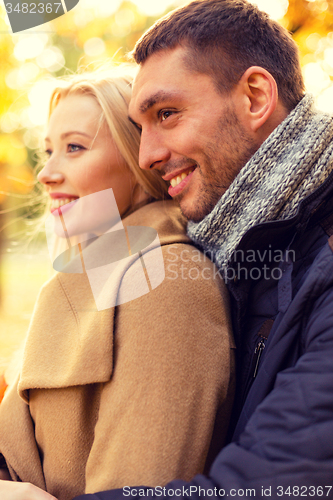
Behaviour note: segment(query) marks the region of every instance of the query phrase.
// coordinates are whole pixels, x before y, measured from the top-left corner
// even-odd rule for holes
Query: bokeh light
[[[48,35],[38,34],[33,36],[26,34],[28,35],[20,35],[14,49],[14,55],[18,61],[24,61],[27,59],[32,59],[40,55],[44,48],[48,40]]]
[[[303,67],[303,71],[306,89],[310,92],[316,94],[320,93],[323,90],[327,88],[330,83],[330,79],[328,74],[322,69],[320,62],[316,62],[314,63],[308,63]]]
[[[56,80],[52,79],[47,80],[43,80],[37,81],[30,91],[28,95],[29,100],[31,105],[28,111],[28,115],[32,126],[41,126],[47,124],[50,97],[57,84]]]
[[[16,113],[8,112],[1,117],[0,125],[2,130],[5,134],[9,134],[15,131],[18,127],[20,122],[19,117]]]
[[[317,101],[318,108],[328,113],[332,113],[333,115],[333,85],[330,86],[330,87],[325,90],[318,96]]]
[[[36,61],[39,67],[47,69],[51,72],[55,72],[60,70],[65,64],[65,59],[62,52],[58,47],[52,46],[53,47],[48,47],[43,50],[36,59]]]
[[[118,9],[122,2],[122,0],[81,0],[80,7],[84,9],[88,9],[93,8],[95,11],[96,16],[105,17],[109,16],[115,13]]]
[[[26,86],[32,81],[36,79],[39,73],[39,67],[34,63],[30,62],[24,64],[19,68],[17,68],[8,72],[5,78],[5,81],[8,87],[12,89],[20,89]]]
[[[134,2],[138,7],[141,12],[150,16],[157,16],[163,14],[168,7],[176,3],[169,0],[160,0],[156,1],[148,0],[134,0]],[[185,1],[183,2],[178,2],[178,5],[182,5],[190,2]]]
[[[95,57],[99,56],[105,52],[106,48],[105,44],[102,39],[97,37],[94,37],[87,40],[84,45],[84,53],[91,57]]]
[[[257,5],[260,9],[266,12],[272,19],[279,20],[283,18],[287,11],[289,2],[286,0],[250,0],[253,4]]]

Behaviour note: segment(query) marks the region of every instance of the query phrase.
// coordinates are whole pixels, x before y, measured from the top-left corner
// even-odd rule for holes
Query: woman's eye
[[[75,144],[68,144],[68,152],[72,153],[73,152],[79,151],[79,150],[83,149],[83,147],[79,145]]]
[[[43,152],[49,157],[51,156],[52,152],[50,149],[48,149]]]

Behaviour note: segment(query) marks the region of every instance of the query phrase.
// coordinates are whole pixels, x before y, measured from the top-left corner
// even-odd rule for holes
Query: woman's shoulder
[[[125,227],[130,226],[144,226],[152,228],[157,231],[161,245],[164,245],[178,242],[181,243],[190,243],[191,241],[186,232],[187,221],[186,220],[181,213],[179,206],[172,200],[164,200],[150,203],[142,207],[124,219],[123,223]]]

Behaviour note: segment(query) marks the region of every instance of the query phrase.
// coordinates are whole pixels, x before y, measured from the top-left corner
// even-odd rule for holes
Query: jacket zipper
[[[258,333],[259,341],[258,340],[254,351],[252,357],[248,371],[248,374],[246,380],[245,389],[242,396],[242,401],[241,408],[245,403],[245,401],[254,380],[256,378],[259,367],[260,359],[263,351],[265,347],[265,343],[268,337],[264,337]]]
[[[254,366],[253,377],[251,378],[255,379],[257,375],[259,366],[260,359],[263,351],[265,348],[265,342],[267,339],[263,337],[260,337],[260,339],[255,349],[254,354],[255,356],[253,362]]]

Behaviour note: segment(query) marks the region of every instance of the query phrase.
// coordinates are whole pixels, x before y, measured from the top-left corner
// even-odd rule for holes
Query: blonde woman
[[[229,418],[233,394],[233,348],[225,289],[211,262],[190,245],[179,209],[167,197],[167,185],[153,172],[141,171],[138,166],[139,132],[126,116],[131,92],[130,77],[96,74],[75,76],[65,87],[58,88],[52,96],[48,129],[45,141],[48,160],[38,176],[50,198],[51,220],[56,237],[68,249],[55,252],[54,266],[59,272],[41,289],[28,334],[22,368],[17,384],[8,391],[0,407],[1,499],[71,500],[76,495],[136,484],[163,485],[175,477],[186,480],[208,467],[215,453],[222,444]]]

